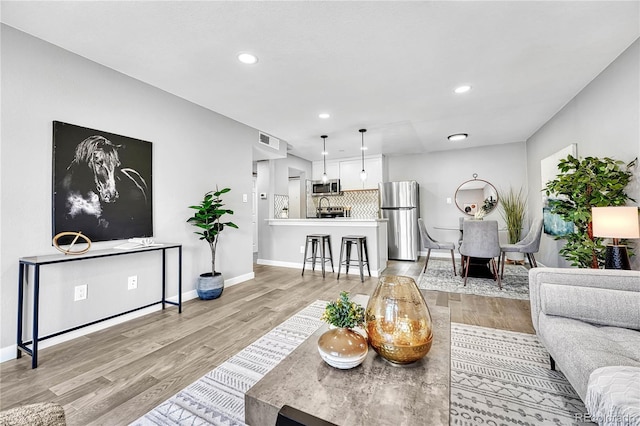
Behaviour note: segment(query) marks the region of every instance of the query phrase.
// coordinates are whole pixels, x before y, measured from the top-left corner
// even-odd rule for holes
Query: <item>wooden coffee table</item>
[[[350,370],[338,370],[325,363],[318,354],[317,343],[318,337],[328,329],[324,325],[312,335],[245,394],[245,422],[252,426],[275,425],[278,412],[284,404],[339,425],[449,425],[450,379],[450,317],[449,308],[429,305],[434,327],[432,348],[425,358],[409,366],[395,366],[383,359],[370,346],[368,355],[362,365]]]

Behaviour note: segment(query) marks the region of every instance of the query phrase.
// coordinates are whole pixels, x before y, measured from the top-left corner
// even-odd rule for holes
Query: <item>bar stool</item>
[[[349,235],[342,237],[342,244],[341,244],[339,268],[337,279],[339,279],[342,265],[346,265],[346,271],[347,275],[351,260],[351,247],[354,243],[357,249],[360,274],[361,281],[364,281],[363,266],[366,264],[369,277],[371,276],[369,264],[369,260],[367,247],[366,236],[356,235]],[[346,258],[343,262],[343,254],[346,246]]]
[[[303,266],[302,271],[302,275],[304,275],[305,265],[310,262],[312,263],[312,270],[315,271],[316,259],[322,264],[322,276],[325,277],[325,262],[330,262],[333,273],[334,271],[331,243],[331,236],[327,234],[311,234],[306,236],[306,241],[305,245]],[[309,244],[311,244],[311,250],[312,252],[311,257],[307,257]],[[326,257],[325,246],[328,246],[329,257]],[[318,245],[320,245],[320,256],[318,256]]]

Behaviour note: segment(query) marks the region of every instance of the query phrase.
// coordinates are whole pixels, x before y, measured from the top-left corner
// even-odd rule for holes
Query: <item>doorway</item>
[[[255,262],[257,258],[258,248],[258,231],[257,208],[257,178],[256,174],[253,174],[252,181],[252,194],[251,198],[252,202],[252,212],[251,216],[252,224],[252,234],[254,261]]]

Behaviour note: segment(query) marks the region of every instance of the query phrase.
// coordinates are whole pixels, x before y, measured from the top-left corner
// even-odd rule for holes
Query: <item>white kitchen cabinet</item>
[[[338,179],[340,171],[339,170],[339,160],[326,161],[326,169],[327,175],[329,179]],[[323,172],[323,161],[313,161],[312,164],[312,180],[321,180]]]
[[[382,155],[365,157],[365,169],[367,173],[367,178],[365,182],[360,179],[360,175],[362,168],[362,162],[361,158],[353,158],[337,160],[327,160],[326,165],[327,174],[329,179],[341,179],[342,190],[351,190],[374,189],[378,189],[378,183],[386,180],[386,176],[384,172],[384,159]],[[312,180],[320,180],[323,172],[323,161],[314,161],[312,164]]]
[[[340,177],[343,190],[351,190],[374,189],[378,189],[378,183],[384,181],[383,159],[380,155],[375,157],[365,157],[365,169],[367,173],[367,179],[363,182],[360,177],[362,169],[362,159],[344,160],[340,161]]]
[[[372,158],[365,158],[365,168],[367,172],[367,178],[364,184],[364,189],[378,189],[378,184],[386,180],[384,176],[383,160],[382,157],[374,157]]]
[[[352,190],[363,189],[363,183],[360,179],[361,164],[361,160],[342,160],[339,165],[340,171],[340,175],[342,190]]]

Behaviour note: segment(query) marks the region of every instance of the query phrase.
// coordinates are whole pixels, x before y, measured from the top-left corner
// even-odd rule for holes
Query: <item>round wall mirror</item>
[[[473,179],[462,183],[457,189],[455,195],[455,203],[459,210],[469,216],[474,216],[478,211],[483,210],[486,215],[491,212],[497,207],[498,201],[498,194],[496,188],[488,181],[482,179],[478,179],[475,173]]]

